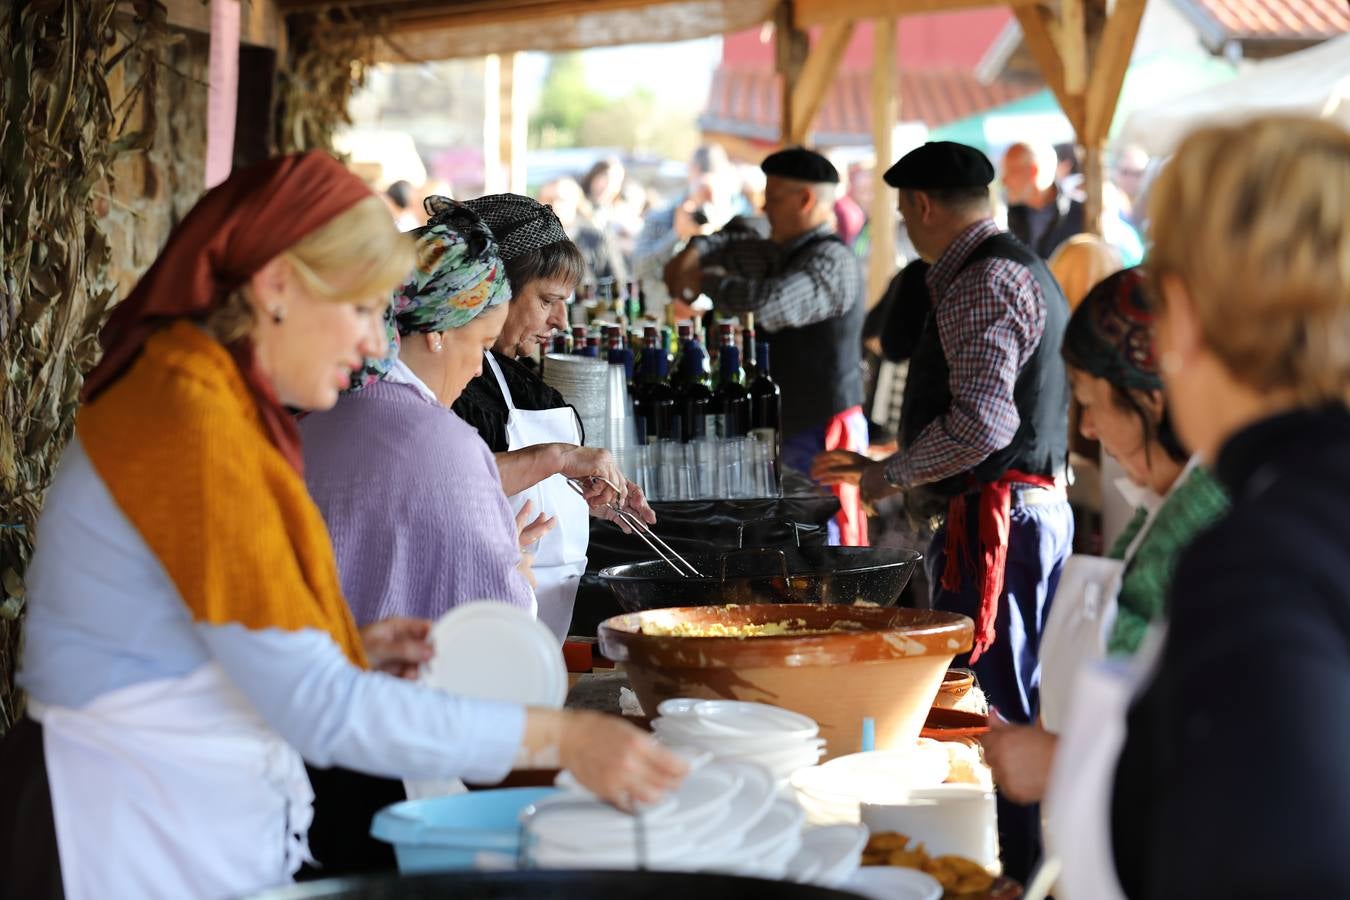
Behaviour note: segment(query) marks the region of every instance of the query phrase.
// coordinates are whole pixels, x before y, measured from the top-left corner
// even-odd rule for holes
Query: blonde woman
[[[1185,141],[1154,184],[1149,204],[1152,235],[1149,275],[1156,303],[1159,362],[1179,438],[1200,454],[1232,496],[1232,510],[1182,554],[1169,593],[1170,622],[1154,668],[1130,706],[1118,764],[1101,767],[1101,807],[1072,825],[1089,838],[1110,823],[1108,847],[1063,847],[1069,896],[1151,898],[1350,897],[1350,768],[1350,731],[1343,712],[1350,707],[1350,234],[1350,133],[1334,124],[1305,118],[1271,117],[1197,131]],[[1119,730],[1107,710],[1131,697],[1095,673],[1080,679],[1080,701],[1094,709],[1087,728],[1108,739]],[[1092,797],[1091,782],[1057,772],[1050,800]],[[1119,877],[1118,886],[1079,880],[1098,858]],[[1073,757],[1068,741],[1067,736],[1059,758]]]
[[[381,319],[388,295],[412,267],[411,247],[396,232],[381,201],[329,156],[312,153],[273,160],[242,170],[206,195],[175,231],[161,255],[104,329],[104,359],[90,376],[73,438],[48,493],[29,574],[29,615],[19,681],[30,697],[29,713],[0,747],[7,790],[0,793],[0,870],[11,896],[216,898],[242,895],[289,880],[305,857],[313,794],[301,759],[395,777],[499,779],[515,765],[566,765],[602,796],[615,800],[654,798],[678,780],[683,765],[619,720],[451,697],[396,678],[427,658],[426,623],[404,618],[357,629],[342,595],[328,533],[301,477],[299,433],[286,408],[330,408],[364,358],[385,353]]]

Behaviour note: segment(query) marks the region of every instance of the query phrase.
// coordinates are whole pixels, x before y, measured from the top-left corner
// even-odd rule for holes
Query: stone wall
[[[207,111],[208,39],[203,35],[191,33],[167,50],[157,77],[154,94],[136,102],[131,109],[128,127],[134,130],[153,118],[156,131],[149,151],[128,153],[115,168],[115,183],[102,220],[112,248],[112,268],[119,285],[118,299],[124,298],[158,254],[170,232],[203,193]],[[125,99],[126,85],[135,83],[138,71],[121,73],[109,86],[115,107]]]

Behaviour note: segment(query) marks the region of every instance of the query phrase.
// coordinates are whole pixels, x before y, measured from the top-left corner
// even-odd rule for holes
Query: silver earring
[[[277,306],[273,308],[270,313],[272,319],[275,324],[279,325],[284,322],[285,314],[284,307]]]

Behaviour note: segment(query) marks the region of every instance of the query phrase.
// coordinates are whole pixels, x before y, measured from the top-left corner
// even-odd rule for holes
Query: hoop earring
[[[280,325],[284,322],[285,316],[285,311],[283,307],[278,306],[273,308],[270,312],[272,320],[276,325]]]

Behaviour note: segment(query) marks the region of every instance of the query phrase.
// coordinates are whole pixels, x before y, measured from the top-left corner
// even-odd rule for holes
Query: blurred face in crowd
[[[1036,179],[1037,171],[1033,155],[1025,145],[1014,145],[1005,153],[1002,163],[1001,179],[1004,186],[1007,202],[1011,205],[1034,203],[1038,198],[1036,187]]]
[[[515,294],[508,305],[508,315],[493,348],[510,358],[528,356],[541,346],[546,349],[555,329],[565,329],[568,323],[566,301],[575,288],[570,281],[560,278],[537,278],[529,282]]]
[[[874,198],[874,171],[870,168],[853,168],[850,172],[849,194],[859,206],[865,210],[869,210]]]
[[[1113,180],[1116,187],[1132,202],[1137,200],[1141,191],[1148,164],[1148,154],[1139,147],[1131,146],[1123,149],[1113,170]]]
[[[562,225],[566,228],[570,227],[578,217],[582,196],[581,187],[573,179],[558,179],[543,186],[540,190],[538,197],[539,202],[551,207]]]
[[[348,301],[320,297],[308,289],[283,256],[272,259],[250,279],[248,297],[256,325],[250,335],[258,365],[270,381],[281,403],[304,410],[326,410],[336,403],[339,392],[349,385],[352,373],[361,368],[366,357],[382,357],[388,348],[381,320],[389,293]],[[332,279],[339,289],[343,278]]]
[[[610,205],[618,198],[622,189],[626,171],[621,166],[612,165],[597,172],[590,184],[590,196],[592,201],[598,205]]]

